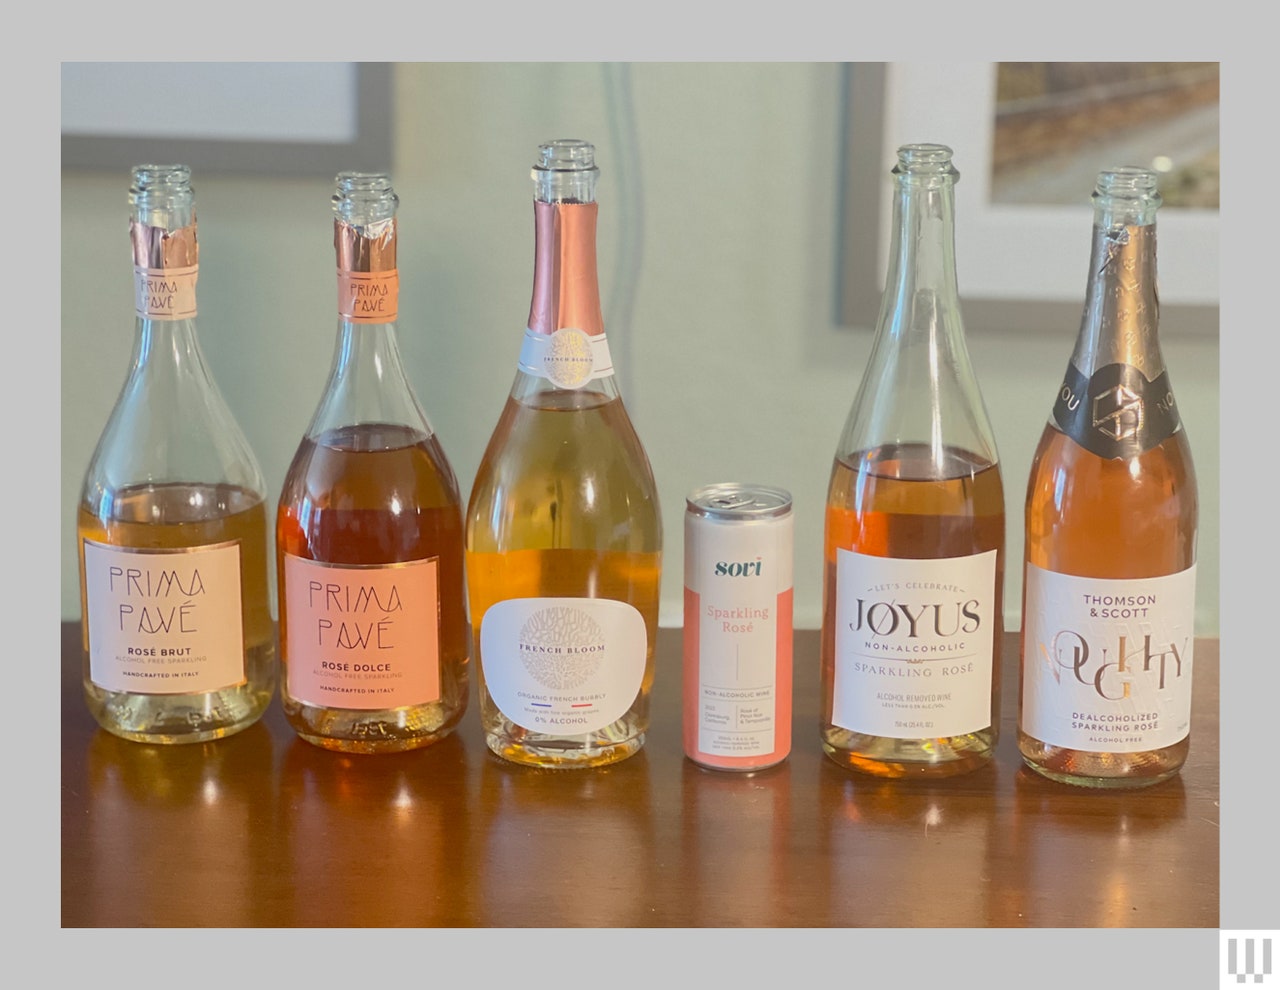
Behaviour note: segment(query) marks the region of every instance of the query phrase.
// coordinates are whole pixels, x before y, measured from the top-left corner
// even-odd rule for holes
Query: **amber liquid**
[[[469,650],[464,594],[461,511],[456,479],[435,437],[403,425],[360,424],[331,431],[303,441],[285,478],[277,518],[277,553],[282,666],[287,675],[289,659],[284,554],[339,565],[390,564],[438,557],[440,699],[429,703],[378,710],[360,710],[308,704],[289,694],[287,676],[282,679],[281,695],[286,718],[301,738],[323,748],[356,754],[407,750],[429,745],[453,731],[467,705]]]
[[[1044,569],[1070,575],[1112,579],[1157,577],[1182,572],[1195,562],[1198,504],[1194,472],[1185,432],[1179,431],[1154,448],[1132,458],[1106,459],[1088,451],[1049,423],[1040,440],[1030,473],[1026,503],[1026,561]],[[1019,730],[1017,743],[1027,765],[1048,778],[1085,786],[1115,788],[1145,787],[1173,776],[1186,760],[1190,737],[1162,749],[1130,753],[1091,752],[1052,746]],[[1026,639],[1022,643],[1022,659],[1026,661]]]
[[[79,506],[77,519],[81,597],[84,691],[89,711],[104,729],[123,738],[150,743],[202,742],[227,736],[253,724],[268,707],[275,685],[275,635],[268,597],[266,511],[260,495],[236,486],[175,483],[126,487],[117,492],[106,507]],[[85,582],[84,540],[131,549],[174,549],[200,547],[234,541],[239,542],[245,683],[214,691],[192,694],[152,694],[106,690],[90,679],[88,606]]]
[[[649,718],[661,568],[661,517],[650,465],[619,398],[585,390],[545,392],[527,400],[509,398],[478,470],[467,515],[467,569],[475,649],[480,659],[480,629],[487,608],[502,600],[533,597],[608,598],[633,605],[644,619],[646,634],[645,672],[634,702],[620,720],[592,733],[556,735],[528,730],[506,719],[485,688],[482,659],[479,675],[481,718],[488,747],[506,760],[541,767],[599,766],[623,759],[642,748]],[[517,657],[496,657],[488,662],[520,664]]]
[[[824,751],[839,764],[880,777],[943,777],[969,772],[991,761],[999,730],[1003,569],[1005,527],[1003,486],[997,465],[961,449],[945,446],[939,463],[928,444],[885,445],[835,462],[828,492],[825,531],[824,607],[821,644],[823,714],[820,729]],[[998,624],[993,634],[991,702],[992,724],[974,732],[950,737],[903,739],[860,733],[833,724],[835,648],[837,548],[884,557],[927,559],[967,556],[997,550],[993,608]]]

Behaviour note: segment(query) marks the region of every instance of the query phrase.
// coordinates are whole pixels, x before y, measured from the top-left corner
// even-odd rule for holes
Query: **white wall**
[[[835,64],[638,64],[629,67],[643,236],[633,313],[608,325],[624,393],[660,484],[667,535],[662,623],[680,623],[683,496],[698,483],[750,479],[787,486],[796,498],[796,625],[815,628],[821,620],[822,510],[832,453],[870,347],[870,330],[838,327],[835,317],[841,150],[841,69]],[[464,498],[509,386],[529,304],[533,240],[530,169],[538,143],[556,136],[593,140],[600,165],[600,267],[607,319],[621,291],[612,265],[631,248],[630,197],[615,183],[632,171],[625,134],[615,134],[621,74],[598,64],[413,64],[396,66],[394,183],[400,196],[401,342],[413,381],[459,478]],[[262,463],[273,500],[319,395],[331,360],[336,304],[329,181],[196,176],[201,252],[198,326],[213,372]],[[80,615],[73,514],[85,466],[125,375],[134,333],[126,173],[64,172],[62,183],[62,616]],[[1013,336],[968,326],[970,349],[997,436],[1008,499],[1007,627],[1019,623],[1022,500],[1031,458],[1075,334]],[[1202,501],[1197,634],[1218,635],[1219,406],[1217,341],[1166,337],[1165,355],[1195,458]]]

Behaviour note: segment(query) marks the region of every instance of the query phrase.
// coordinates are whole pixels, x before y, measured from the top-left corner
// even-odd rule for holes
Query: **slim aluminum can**
[[[723,770],[754,771],[780,763],[790,753],[792,723],[793,553],[794,530],[791,495],[783,489],[753,484],[726,483],[703,486],[688,495],[684,531],[685,575],[683,642],[683,738],[685,755],[702,766]]]

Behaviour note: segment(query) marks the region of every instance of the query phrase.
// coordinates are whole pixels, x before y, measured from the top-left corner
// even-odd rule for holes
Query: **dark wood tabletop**
[[[230,738],[207,744],[161,747],[127,742],[97,728],[82,699],[79,625],[62,624],[62,927],[277,927],[958,927],[1219,928],[1219,652],[1216,638],[1195,642],[1191,755],[1179,776],[1134,792],[1098,792],[1050,782],[1022,766],[1015,742],[1017,636],[1006,633],[1002,731],[995,761],[973,774],[934,783],[878,780],[842,768],[823,755],[818,735],[818,632],[796,631],[793,751],[782,765],[747,776],[704,770],[682,756],[679,629],[660,630],[651,727],[644,750],[624,762],[597,770],[545,771],[516,767],[490,754],[483,742],[474,698],[456,734],[428,749],[397,755],[343,756],[298,740],[276,701],[256,725]]]

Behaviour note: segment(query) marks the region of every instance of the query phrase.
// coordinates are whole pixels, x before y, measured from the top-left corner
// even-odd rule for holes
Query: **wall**
[[[661,488],[667,532],[662,624],[680,624],[683,496],[698,483],[753,479],[790,488],[796,505],[796,623],[811,628],[820,624],[822,510],[832,453],[871,346],[869,329],[839,327],[836,322],[842,70],[836,64],[640,63],[625,70],[593,64],[412,64],[396,66],[394,182],[400,197],[401,343],[413,382],[458,476],[465,496],[509,386],[529,304],[533,232],[529,170],[539,141],[580,136],[598,144],[600,272],[611,345],[626,398]],[[261,461],[273,501],[318,398],[333,355],[335,294],[330,181],[196,175],[201,247],[200,336],[216,379]],[[80,616],[73,515],[85,466],[126,373],[133,333],[126,174],[64,171],[62,179],[62,617]],[[1018,336],[968,326],[970,350],[1000,447],[1008,506],[1007,627],[1020,622],[1021,503],[1031,458],[1072,345],[1075,329]],[[1218,349],[1216,340],[1168,337],[1164,351],[1195,457],[1202,504],[1196,632],[1218,635]],[[634,310],[618,308],[631,286],[614,268],[634,256]]]

